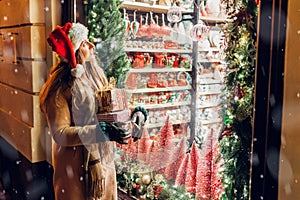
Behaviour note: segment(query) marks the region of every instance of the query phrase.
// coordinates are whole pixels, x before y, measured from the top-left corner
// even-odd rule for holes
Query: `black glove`
[[[128,143],[124,141],[128,139],[131,137],[131,133],[127,130],[129,129],[122,128],[127,124],[123,122],[115,122],[111,123],[101,122],[99,124],[102,130],[110,140],[111,141],[115,141],[121,144],[128,144]]]
[[[134,140],[134,142],[141,138],[143,131],[143,127],[147,119],[148,114],[146,110],[143,108],[139,106],[134,109],[131,115],[131,120],[133,125],[132,132],[132,136]]]

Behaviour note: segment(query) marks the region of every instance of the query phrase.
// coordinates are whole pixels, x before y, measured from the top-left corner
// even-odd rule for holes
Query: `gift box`
[[[106,122],[110,123],[115,122],[126,122],[130,121],[130,119],[131,111],[128,109],[120,111],[119,111],[107,113],[101,113],[97,114],[98,121],[101,122]]]
[[[98,109],[99,112],[97,113],[109,113],[118,111],[127,110],[128,108],[127,100],[126,95],[126,90],[124,89],[115,88],[113,89],[106,89],[99,91],[98,91],[96,96],[99,104]]]

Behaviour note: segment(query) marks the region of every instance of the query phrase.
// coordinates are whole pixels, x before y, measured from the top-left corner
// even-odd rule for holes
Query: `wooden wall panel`
[[[0,82],[4,83],[29,92],[31,93],[35,93],[39,92],[45,81],[47,77],[48,68],[45,61],[34,61],[22,60],[17,64],[2,62],[0,62]]]
[[[46,41],[45,26],[19,26],[21,27],[3,28],[0,27],[0,32],[1,36],[0,40],[2,40],[0,44],[1,45],[0,50],[2,49],[2,54],[2,62],[13,63],[15,58],[17,62],[18,61],[23,59],[32,60],[32,59],[39,60],[45,60],[46,54]]]
[[[282,130],[282,136],[280,154],[279,179],[278,182],[279,187],[278,196],[278,200],[284,200],[289,199],[293,200],[300,199],[300,139],[299,135],[300,131],[300,50],[300,1],[296,0],[288,0],[288,20],[287,27],[286,50],[285,64],[284,81],[284,96],[283,107]]]
[[[35,0],[0,0],[0,135],[12,145],[30,161],[35,162],[41,161],[49,159],[49,154],[47,150],[51,149],[50,139],[44,117],[39,108],[39,92],[46,79],[49,68],[46,63],[47,54],[46,41],[47,36],[45,32],[46,26],[46,13],[51,12],[48,4],[47,9],[44,3],[49,3],[53,1]]]
[[[44,116],[41,112],[39,106],[39,99],[38,95],[29,94],[20,90],[8,86],[0,83],[0,135],[4,138],[27,158],[32,162],[36,162],[44,160],[49,160],[49,156],[51,148],[51,140]]]
[[[44,23],[45,21],[44,11],[46,10],[44,2],[46,2],[43,0],[1,0],[0,3],[1,12],[0,13],[0,26],[11,26],[23,24],[34,23]]]
[[[46,127],[47,126],[40,126],[30,127],[16,119],[11,115],[7,113],[0,108],[0,119],[1,123],[0,130],[0,135],[7,141],[31,162],[37,162],[45,160],[47,155],[49,155],[49,144],[44,141],[50,141],[50,136]]]
[[[38,126],[42,124],[44,124],[42,115],[39,106],[39,96],[37,95],[29,94],[20,90],[11,87],[0,83],[0,109],[1,109],[7,113],[8,113],[19,121],[31,127]]]

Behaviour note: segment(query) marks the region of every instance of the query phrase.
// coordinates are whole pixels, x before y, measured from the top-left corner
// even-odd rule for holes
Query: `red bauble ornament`
[[[138,190],[142,187],[138,184],[137,183],[135,188]]]

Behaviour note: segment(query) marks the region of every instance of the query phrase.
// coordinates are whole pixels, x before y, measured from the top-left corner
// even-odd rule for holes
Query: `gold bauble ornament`
[[[135,183],[140,184],[141,184],[141,179],[139,178],[138,177],[135,181]]]
[[[143,175],[142,178],[142,183],[148,185],[149,183],[150,185],[151,179],[150,175]]]

